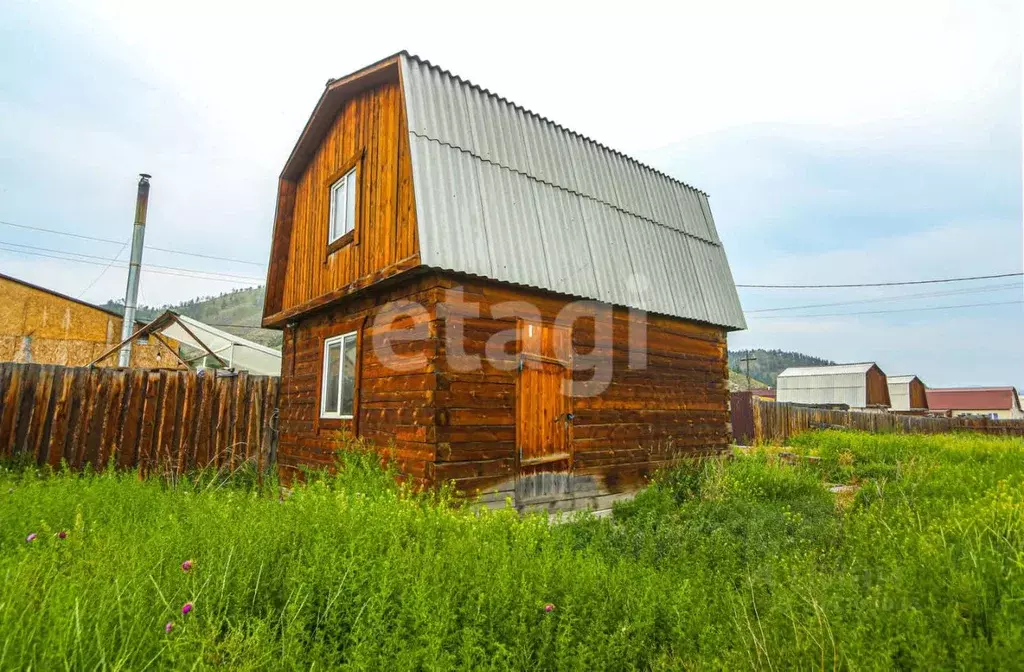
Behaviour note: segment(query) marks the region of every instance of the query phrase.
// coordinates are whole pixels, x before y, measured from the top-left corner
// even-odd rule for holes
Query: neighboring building
[[[776,401],[776,390],[771,388],[760,388],[751,390],[753,397],[768,401]]]
[[[923,382],[915,375],[900,375],[896,376],[887,376],[887,382],[889,393],[891,410],[898,411],[927,410],[928,404],[926,393],[927,389]]]
[[[0,273],[0,361],[85,366],[121,340],[122,316],[114,312],[33,284]],[[178,368],[179,361],[163,345],[153,342],[136,342],[132,347],[131,366],[142,368]],[[117,366],[118,360],[116,353],[97,364],[101,366]],[[178,343],[168,338],[168,345],[177,352]]]
[[[1013,387],[969,387],[965,388],[929,388],[927,392],[928,408],[934,412],[943,412],[953,416],[975,415],[988,417],[994,419],[1019,419],[1024,418],[1017,390]]]
[[[789,367],[777,377],[777,401],[817,405],[845,404],[852,408],[887,407],[891,404],[885,373],[873,362],[815,367]]]
[[[513,494],[518,505],[560,501],[566,506],[605,504],[598,496],[634,491],[650,473],[683,455],[724,450],[729,444],[726,334],[746,326],[726,257],[703,193],[404,52],[328,84],[280,175],[263,326],[284,329],[279,461],[284,472],[301,464],[331,465],[339,429],[392,449],[403,476],[423,485],[453,480],[462,491],[487,493],[496,502]],[[605,359],[613,365],[607,390],[590,381],[589,363]],[[596,307],[609,312],[606,331],[585,315]],[[553,324],[560,313],[584,316],[570,326]],[[633,362],[631,342],[648,346]],[[592,396],[566,396],[565,389]],[[473,359],[488,354],[481,367]],[[461,291],[461,303],[448,290]]]

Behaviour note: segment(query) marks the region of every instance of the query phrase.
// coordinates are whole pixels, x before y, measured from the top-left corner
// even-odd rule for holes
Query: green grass
[[[0,474],[0,669],[288,668],[437,669],[827,668],[886,669],[1014,668],[1024,659],[1024,441],[964,435],[923,437],[827,432],[795,438],[795,451],[821,457],[820,462],[781,467],[769,452],[754,451],[729,462],[698,462],[673,471],[606,520],[583,515],[564,525],[549,525],[544,517],[460,509],[445,495],[417,496],[399,487],[363,453],[349,453],[336,476],[316,478],[282,502],[273,483],[258,486],[250,473],[225,483],[206,473],[172,485],[127,474],[68,475],[11,469]],[[839,500],[826,488],[831,483],[859,483],[857,495]],[[190,615],[180,614],[185,602],[195,603]],[[192,572],[181,571],[185,559],[194,560]]]

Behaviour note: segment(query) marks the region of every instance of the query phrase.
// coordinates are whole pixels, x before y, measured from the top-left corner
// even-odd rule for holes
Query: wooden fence
[[[752,431],[734,427],[734,434],[738,430],[749,435],[740,437],[756,443],[782,443],[795,434],[808,430],[839,427],[879,433],[885,432],[908,433],[941,433],[957,431],[971,431],[997,435],[1024,436],[1024,420],[993,420],[981,418],[950,417],[932,417],[894,414],[882,411],[878,412],[831,410],[763,400],[755,397],[733,397],[733,403],[749,403]],[[745,412],[734,409],[734,417],[743,417]]]
[[[56,466],[65,460],[73,469],[89,465],[102,469],[112,460],[118,468],[140,467],[141,471],[181,472],[192,468],[212,466],[232,469],[248,459],[261,470],[275,461],[279,378],[247,375],[215,376],[211,370],[204,375],[191,371],[65,367],[49,365],[0,363],[0,456]]]

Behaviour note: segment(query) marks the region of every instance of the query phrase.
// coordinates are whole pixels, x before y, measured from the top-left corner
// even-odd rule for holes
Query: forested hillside
[[[282,338],[281,331],[267,330],[254,326],[260,323],[265,291],[264,286],[227,292],[216,296],[200,297],[175,305],[159,307],[139,306],[139,320],[150,320],[164,310],[169,309],[249,340],[280,349]],[[123,301],[110,300],[102,307],[119,312],[123,312]]]
[[[769,384],[775,388],[777,375],[787,368],[793,366],[820,366],[836,364],[832,361],[796,352],[776,350],[753,349],[732,351],[728,352],[729,368],[735,371],[746,373],[746,364],[741,360],[749,354],[756,359],[750,362],[750,376]]]

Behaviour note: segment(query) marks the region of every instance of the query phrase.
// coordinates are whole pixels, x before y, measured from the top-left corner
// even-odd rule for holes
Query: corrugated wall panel
[[[866,378],[864,374],[850,373],[831,375],[810,375],[787,377],[778,377],[777,382],[777,401],[813,404],[847,404],[852,407],[864,407],[866,403]]]

